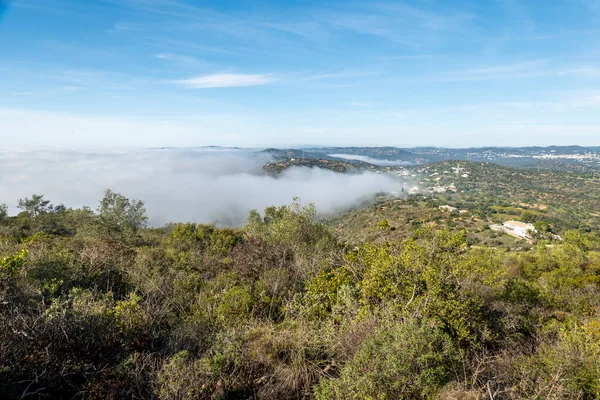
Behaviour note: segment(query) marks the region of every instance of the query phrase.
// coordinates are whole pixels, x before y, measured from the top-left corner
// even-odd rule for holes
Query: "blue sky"
[[[378,1],[239,1],[127,0],[7,0],[0,21],[0,134],[6,146],[102,147],[220,145],[231,146],[350,145],[441,146],[456,147],[502,145],[600,144],[600,0]]]

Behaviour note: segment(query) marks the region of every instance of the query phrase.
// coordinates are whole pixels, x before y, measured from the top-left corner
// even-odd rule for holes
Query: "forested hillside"
[[[505,167],[489,163],[480,163],[461,161],[445,161],[426,165],[410,167],[408,178],[420,191],[403,199],[382,195],[373,203],[330,218],[327,224],[335,229],[342,240],[351,243],[370,241],[401,240],[421,226],[426,226],[437,229],[464,230],[469,244],[510,248],[529,247],[528,243],[491,231],[488,226],[514,219],[533,224],[537,227],[540,235],[547,239],[564,231],[576,230],[582,233],[598,232],[600,228],[600,175],[596,173],[580,174],[544,171],[540,172]],[[455,211],[449,212],[439,208],[447,206]],[[387,230],[377,225],[386,222]]]
[[[469,227],[415,223],[400,236],[383,235],[370,243],[363,240],[342,241],[335,230],[316,220],[314,207],[295,204],[251,213],[243,227],[236,229],[186,223],[147,228],[144,204],[108,190],[96,210],[53,206],[40,195],[18,201],[22,213],[11,218],[2,207],[0,216],[0,392],[3,398],[202,399],[515,399],[519,398],[588,399],[600,397],[600,241],[593,231],[562,229],[562,241],[539,240],[527,250],[477,244],[469,240]],[[381,233],[401,229],[413,220],[376,225]]]
[[[417,175],[423,188],[442,187],[454,187],[444,192],[462,206],[485,213],[493,206],[517,206],[534,212],[545,214],[548,222],[552,220],[563,228],[600,229],[600,215],[597,210],[600,203],[600,173],[592,170],[585,173],[546,171],[541,172],[505,167],[490,163],[480,163],[461,161],[446,161],[411,168]]]

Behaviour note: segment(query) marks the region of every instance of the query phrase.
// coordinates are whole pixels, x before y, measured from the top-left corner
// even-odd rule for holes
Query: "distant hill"
[[[312,158],[283,158],[262,166],[263,171],[268,174],[273,176],[277,176],[287,169],[293,167],[297,167],[320,168],[342,173],[359,173],[366,170],[378,170],[377,166],[360,161],[348,160],[322,159]]]
[[[290,149],[286,149],[268,148],[269,149],[262,150],[260,154],[266,154],[278,159],[318,159],[335,160],[339,160],[334,157],[330,157],[324,154],[310,151],[306,150]]]
[[[389,146],[379,147],[354,146],[348,147],[311,147],[287,149],[268,149],[263,151],[277,158],[292,158],[349,161],[353,159],[376,165],[395,165],[424,164],[432,162],[450,160],[464,160],[484,162],[492,162],[496,164],[527,169],[551,170],[556,171],[581,171],[587,169],[600,170],[600,147],[588,147],[573,145],[572,146],[524,147],[499,147],[495,146],[475,148],[416,147],[407,149]]]
[[[493,147],[471,148],[449,148],[421,147],[409,149],[412,153],[432,161],[461,160],[492,162],[496,164],[527,169],[578,172],[592,169],[600,171],[600,147],[566,146],[550,146],[548,147]]]
[[[400,148],[387,146],[389,147],[323,147],[308,149],[306,151],[323,154],[335,154],[358,155],[380,160],[399,161],[405,161],[414,163],[427,161],[428,160],[411,152]]]

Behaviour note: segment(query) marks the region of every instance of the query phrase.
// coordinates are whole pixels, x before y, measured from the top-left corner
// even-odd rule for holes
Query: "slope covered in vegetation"
[[[96,211],[53,206],[38,195],[20,202],[23,212],[14,218],[0,212],[0,391],[5,398],[32,398],[287,399],[368,399],[599,398],[600,390],[600,244],[595,234],[571,230],[562,231],[563,242],[539,242],[526,252],[470,245],[463,229],[447,230],[421,223],[401,238],[382,238],[375,243],[356,243],[347,248],[327,226],[315,221],[315,209],[294,204],[251,213],[242,229],[216,228],[208,225],[176,224],[157,229],[146,228],[144,204],[108,191]]]
[[[563,229],[599,230],[600,226],[600,216],[597,211],[600,201],[600,173],[592,171],[588,173],[556,172],[545,171],[539,172],[499,166],[491,163],[474,163],[463,161],[445,161],[412,168],[424,189],[439,187],[449,187],[453,188],[443,193],[452,196],[446,200],[454,201],[457,206],[485,214],[493,214],[494,207],[516,207],[529,211],[529,218],[534,222],[536,215],[545,221]]]

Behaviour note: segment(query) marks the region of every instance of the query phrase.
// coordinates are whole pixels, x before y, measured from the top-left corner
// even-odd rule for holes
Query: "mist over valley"
[[[9,205],[11,213],[17,213],[16,200],[36,193],[42,194],[56,204],[62,203],[70,207],[90,206],[94,210],[105,188],[145,201],[151,225],[155,226],[176,221],[189,221],[234,226],[242,224],[251,209],[262,210],[268,206],[288,204],[298,197],[303,204],[314,203],[320,215],[324,216],[343,211],[369,200],[378,192],[400,192],[404,182],[396,178],[366,170],[351,174],[345,174],[321,168],[297,166],[287,169],[277,176],[266,175],[261,166],[273,161],[272,155],[256,150],[244,150],[209,148],[194,149],[157,149],[101,152],[83,151],[22,150],[18,152],[0,152],[0,199]]]

